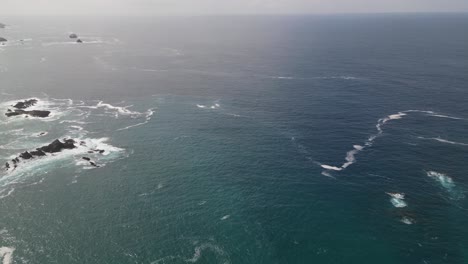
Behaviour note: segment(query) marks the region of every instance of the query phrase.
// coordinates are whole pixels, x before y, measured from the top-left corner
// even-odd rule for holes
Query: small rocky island
[[[0,42],[7,42],[7,39],[6,39],[2,37],[0,37]]]
[[[78,38],[78,35],[74,33],[73,33],[69,35],[69,38],[74,39]]]
[[[56,153],[66,149],[72,149],[76,148],[75,144],[75,140],[71,139],[66,139],[62,142],[57,139],[50,144],[36,149],[32,151],[26,151],[20,154],[9,162],[8,161],[5,165],[6,170],[16,169],[21,160],[28,160],[37,157],[45,156],[49,153]]]
[[[38,99],[31,99],[20,102],[17,102],[14,106],[15,110],[8,109],[5,114],[8,118],[9,117],[21,115],[25,115],[25,117],[31,116],[33,117],[37,117],[44,118],[49,116],[51,112],[50,111],[40,110],[34,110],[28,111],[23,109],[25,109],[31,107],[38,103]]]
[[[75,42],[79,43],[83,43],[84,42],[80,39],[76,39],[78,40]]]
[[[48,145],[37,148],[35,150],[27,151],[21,153],[16,157],[10,161],[5,163],[5,170],[10,171],[15,170],[22,161],[43,157],[52,154],[61,152],[65,150],[69,150],[77,148],[77,141],[73,139],[66,139],[66,138],[61,141],[58,138]],[[91,166],[96,167],[101,167],[98,165],[88,157],[82,157],[83,160],[88,161]],[[91,153],[104,153],[104,150],[95,149],[88,151]],[[80,146],[86,146],[86,143],[84,141],[80,141]]]

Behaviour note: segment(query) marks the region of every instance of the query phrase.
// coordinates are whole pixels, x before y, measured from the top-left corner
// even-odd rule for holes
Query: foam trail
[[[96,106],[96,108],[106,108],[110,110],[116,110],[119,114],[126,115],[139,115],[142,113],[132,111],[127,109],[129,107],[119,107],[111,105],[112,104],[103,103],[103,101],[100,101]]]
[[[322,171],[321,175],[322,174],[324,176],[331,178],[336,179],[336,178],[326,171]]]
[[[438,114],[432,114],[429,116],[443,118],[458,120],[464,120],[464,118],[457,117],[444,115]]]
[[[5,191],[1,191],[0,194],[1,194],[3,195],[0,195],[0,199],[1,199],[5,198],[11,195],[15,190],[15,188],[10,189],[6,194],[3,194],[3,192]]]
[[[146,116],[146,120],[144,122],[128,126],[123,128],[117,129],[117,131],[127,130],[128,129],[143,125],[147,124],[151,119],[154,113],[154,109],[149,109],[147,112]]]
[[[345,162],[340,166],[335,166],[323,164],[318,164],[323,168],[327,170],[341,171],[345,169],[356,162],[355,156],[361,151],[367,147],[371,147],[373,143],[377,138],[383,134],[383,127],[389,122],[393,120],[398,120],[403,118],[411,113],[420,113],[435,117],[443,118],[458,119],[463,119],[461,118],[444,115],[439,114],[432,111],[420,110],[406,110],[397,113],[389,115],[383,118],[378,119],[376,126],[377,133],[372,135],[365,141],[364,146],[354,145],[352,150],[348,151],[345,158],[346,162]],[[433,139],[444,143],[465,145],[465,143],[456,142],[440,139]]]
[[[451,141],[445,139],[439,138],[432,138],[418,137],[418,139],[429,140],[433,140],[443,143],[451,144],[453,145],[468,146],[468,144],[467,143],[463,143],[459,142]]]
[[[2,259],[2,263],[5,264],[11,264],[13,259],[13,253],[15,250],[15,248],[11,247],[0,247],[0,256]]]

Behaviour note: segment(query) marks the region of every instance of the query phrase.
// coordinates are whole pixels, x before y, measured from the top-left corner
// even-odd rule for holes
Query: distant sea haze
[[[69,17],[5,18],[0,33],[7,40],[0,50],[0,263],[145,263],[160,264],[183,263],[382,263],[467,263],[468,175],[467,163],[468,84],[468,16],[461,14],[383,14],[376,15],[180,17],[86,18]],[[70,37],[73,32],[82,42]]]

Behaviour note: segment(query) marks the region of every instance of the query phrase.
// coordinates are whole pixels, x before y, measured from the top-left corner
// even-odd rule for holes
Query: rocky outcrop
[[[22,115],[26,115],[26,117],[31,116],[35,117],[39,117],[44,118],[49,116],[51,112],[50,111],[36,110],[29,111],[23,110],[17,110],[13,111],[10,111],[4,114],[8,117]]]
[[[90,159],[92,158],[86,157],[82,157],[82,159],[88,161],[91,166],[96,167],[101,167],[95,163],[95,162]]]
[[[6,39],[2,37],[0,37],[0,42],[7,42],[7,39]]]
[[[38,150],[49,153],[54,153],[59,152],[65,149],[72,149],[77,147],[73,144],[77,143],[72,139],[65,139],[64,142],[61,142],[61,141],[57,139],[50,144],[37,149]]]
[[[18,102],[12,107],[19,109],[25,109],[29,107],[33,106],[38,103],[38,100],[36,99],[31,99],[20,102]]]
[[[5,115],[8,117],[16,116],[21,115],[25,115],[25,117],[29,117],[30,116],[44,118],[49,116],[51,112],[50,111],[40,110],[34,110],[28,111],[23,109],[26,109],[37,104],[39,100],[35,99],[30,99],[20,102],[18,102],[12,106],[17,109],[15,110],[8,109],[6,114]]]
[[[73,33],[69,35],[69,38],[74,39],[78,38],[77,34]]]
[[[76,39],[78,40],[75,42],[79,43],[83,43],[84,42],[80,39]]]
[[[36,149],[32,151],[26,151],[22,153],[17,157],[13,159],[5,164],[5,169],[8,170],[12,169],[16,169],[21,160],[26,160],[33,159],[39,157],[46,156],[49,154],[60,152],[64,150],[76,148],[75,144],[75,140],[71,139],[64,139],[63,142],[57,139],[50,144]]]

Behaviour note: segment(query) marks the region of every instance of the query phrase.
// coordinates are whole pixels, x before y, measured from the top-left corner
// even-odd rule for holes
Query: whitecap
[[[401,218],[400,221],[405,224],[410,225],[414,223],[414,220],[411,218],[405,216]]]
[[[445,174],[433,171],[430,171],[426,172],[428,176],[436,180],[445,188],[449,190],[453,189],[455,186],[455,184],[452,178]]]
[[[405,195],[402,193],[387,193],[391,198],[390,200],[393,206],[397,208],[402,208],[407,206],[407,203],[403,200],[405,199]]]
[[[322,164],[321,167],[328,170],[332,170],[339,171],[343,170],[343,168],[334,166],[326,165],[327,164]]]
[[[206,105],[196,104],[197,107],[201,109],[217,109],[221,107],[222,106],[218,103],[214,103],[211,105]]]
[[[5,264],[11,264],[13,260],[13,253],[15,250],[15,248],[11,247],[0,247],[0,256],[2,259],[2,263]]]
[[[221,216],[220,220],[225,220],[231,217],[229,216],[231,215],[226,215],[222,217]]]
[[[402,208],[407,206],[407,204],[404,200],[395,198],[391,198],[390,200],[393,206],[397,208]]]

